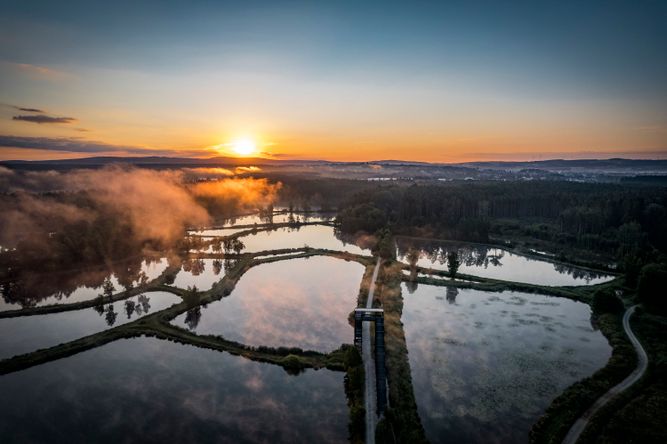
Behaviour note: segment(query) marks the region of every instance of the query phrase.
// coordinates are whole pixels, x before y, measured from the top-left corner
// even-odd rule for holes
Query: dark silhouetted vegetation
[[[345,389],[348,402],[349,414],[349,422],[348,426],[350,443],[364,443],[365,439],[365,422],[364,389],[365,375],[362,357],[356,347],[348,345],[343,346],[344,354],[344,365],[346,370],[345,383]]]
[[[614,293],[611,289],[606,288],[597,290],[593,295],[592,308],[593,312],[597,315],[608,313],[617,315],[622,313],[625,308],[623,303]]]
[[[646,305],[649,309],[662,314],[667,314],[667,295],[665,295],[665,285],[667,281],[667,265],[663,264],[648,264],[642,268],[639,278],[638,289],[638,294],[640,301]]]
[[[458,258],[458,253],[455,251],[450,251],[447,255],[447,265],[448,271],[450,278],[454,279],[458,271],[459,265],[460,267],[460,262]]]

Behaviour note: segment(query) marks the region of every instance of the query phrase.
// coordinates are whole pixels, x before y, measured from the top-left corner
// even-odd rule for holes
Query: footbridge
[[[376,407],[378,416],[382,415],[386,409],[387,401],[387,388],[386,379],[385,356],[384,323],[384,313],[383,309],[375,308],[356,308],[355,313],[354,344],[361,350],[364,342],[364,330],[368,335],[370,332],[370,328],[364,329],[363,326],[365,322],[373,322],[375,327],[375,349],[374,358],[375,364],[376,400],[377,398]],[[370,337],[366,340],[370,343]],[[366,375],[367,381],[370,375]]]

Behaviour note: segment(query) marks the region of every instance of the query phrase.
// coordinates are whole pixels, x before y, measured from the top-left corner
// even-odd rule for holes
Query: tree
[[[383,258],[393,258],[395,255],[395,250],[393,238],[392,234],[388,228],[383,228],[375,233],[375,237],[377,238],[377,242],[374,249],[373,248],[373,253]]]
[[[113,326],[116,321],[117,315],[118,314],[114,311],[114,307],[113,304],[109,304],[107,308],[105,314],[105,319],[107,323],[109,326]]]
[[[141,308],[144,313],[148,313],[150,309],[150,299],[147,295],[143,294],[142,294],[138,296],[138,306],[141,306]]]
[[[219,275],[222,269],[223,265],[222,261],[218,259],[217,259],[213,261],[212,264],[214,275]]]
[[[102,288],[103,290],[103,296],[109,298],[112,296],[114,291],[116,290],[114,286],[109,277],[107,277],[104,281]]]
[[[232,248],[235,253],[238,254],[245,248],[245,245],[240,239],[236,238],[232,240]]]
[[[129,320],[134,313],[136,305],[134,301],[128,299],[128,300],[125,301],[125,308],[127,316],[127,320],[128,318]]]
[[[411,281],[415,281],[417,277],[417,263],[420,257],[420,251],[415,248],[411,246],[406,254],[406,258],[410,267],[410,277]]]
[[[191,331],[195,331],[201,319],[201,308],[202,307],[198,306],[191,309],[186,312],[185,323]]]
[[[447,264],[449,275],[453,280],[455,278],[460,265],[460,261],[459,260],[457,251],[450,251],[447,255]]]
[[[183,297],[184,300],[188,306],[193,307],[198,303],[199,299],[198,294],[198,290],[196,286],[192,286],[191,288],[189,285]]]

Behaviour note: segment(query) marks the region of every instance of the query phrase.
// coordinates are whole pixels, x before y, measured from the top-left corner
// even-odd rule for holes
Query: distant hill
[[[90,167],[99,167],[114,164],[127,164],[140,166],[165,167],[204,167],[227,166],[268,165],[284,165],[326,163],[325,161],[291,160],[280,160],[261,158],[212,157],[208,158],[186,158],[159,156],[131,157],[99,156],[86,158],[51,160],[37,160],[33,161],[19,160],[1,161],[0,165],[12,168],[28,169],[32,167],[42,168],[47,167],[63,168]]]
[[[600,170],[663,170],[667,171],[667,160],[661,160],[610,158],[612,159],[582,159],[574,160],[556,159],[537,161],[509,162],[499,161],[471,162],[460,164],[466,166],[479,168],[511,170],[522,169],[559,170],[577,169]]]
[[[614,178],[638,175],[651,175],[660,176],[667,175],[667,160],[605,159],[589,159],[573,160],[557,159],[537,161],[512,162],[496,161],[457,163],[436,163],[396,160],[386,160],[355,162],[312,160],[222,157],[198,158],[163,157],[159,156],[141,157],[98,157],[89,158],[33,161],[16,160],[0,162],[0,166],[22,170],[64,170],[76,168],[98,168],[113,164],[126,164],[155,169],[213,167],[261,166],[265,169],[278,169],[285,168],[285,172],[306,171],[336,176],[414,178],[438,178],[461,179],[465,178],[499,180],[506,178],[539,178],[543,180],[576,179],[588,180],[590,176]]]

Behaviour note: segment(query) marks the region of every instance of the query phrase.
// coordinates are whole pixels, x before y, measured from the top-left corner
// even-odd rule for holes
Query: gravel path
[[[632,373],[620,383],[612,388],[597,400],[573,425],[564,439],[562,444],[575,444],[586,427],[591,417],[596,413],[615,396],[626,390],[640,379],[644,374],[648,365],[648,357],[644,349],[630,328],[629,319],[634,312],[637,305],[627,308],[623,318],[623,327],[638,355],[638,365]]]

